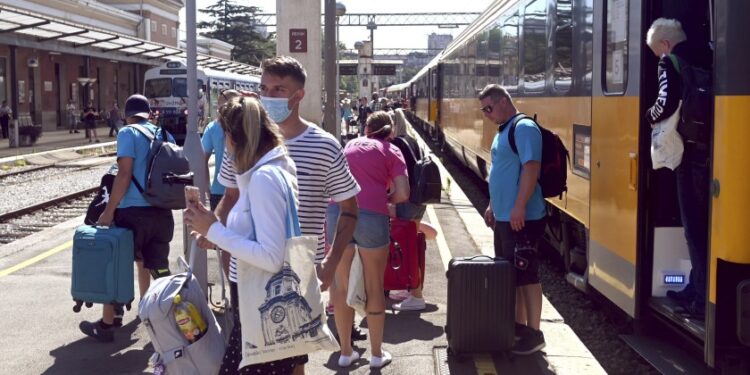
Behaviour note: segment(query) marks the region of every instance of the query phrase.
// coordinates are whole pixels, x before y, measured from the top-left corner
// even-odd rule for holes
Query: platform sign
[[[395,75],[396,73],[396,65],[392,64],[376,64],[374,65],[373,66],[373,74],[378,76],[389,75]]]
[[[289,44],[290,48],[290,52],[295,53],[306,53],[307,51],[308,38],[307,37],[307,29],[290,29],[289,32],[290,41]]]
[[[339,65],[339,74],[342,76],[353,76],[357,75],[357,65]]]

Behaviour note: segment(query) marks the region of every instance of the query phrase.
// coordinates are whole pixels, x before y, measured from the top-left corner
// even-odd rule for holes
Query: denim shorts
[[[417,205],[410,202],[404,202],[396,204],[396,215],[398,218],[412,221],[416,220],[420,222],[425,213],[426,209],[426,205]]]
[[[354,234],[351,242],[362,248],[369,249],[381,248],[387,246],[390,242],[390,218],[386,215],[366,210],[360,209]],[[340,210],[339,205],[329,205],[326,214],[326,243],[331,244],[335,233]]]

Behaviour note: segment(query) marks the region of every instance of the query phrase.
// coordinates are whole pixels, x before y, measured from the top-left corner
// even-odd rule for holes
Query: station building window
[[[7,59],[4,57],[0,57],[0,102],[7,99],[7,90],[8,88],[6,83],[7,81],[6,77],[7,69]]]
[[[165,36],[167,36],[168,28],[169,27],[165,24],[162,24],[162,34]]]
[[[546,59],[547,44],[546,29],[547,14],[546,11],[546,1],[542,0],[534,0],[526,6],[523,19],[523,62],[524,92],[529,93],[540,93],[544,91],[545,85]]]
[[[606,13],[605,56],[605,83],[604,91],[609,94],[624,94],[627,86],[628,58],[628,46],[629,0],[606,0]]]
[[[171,29],[171,34],[173,38],[177,37],[177,34],[176,29],[177,28],[173,27]]]
[[[156,33],[158,29],[158,25],[156,21],[154,20],[152,20],[151,23],[151,31],[152,33]]]

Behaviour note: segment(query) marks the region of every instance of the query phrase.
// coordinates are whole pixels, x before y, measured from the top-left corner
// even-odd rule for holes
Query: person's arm
[[[679,73],[669,57],[665,57],[660,60],[658,68],[658,86],[659,88],[658,95],[653,105],[646,111],[646,117],[649,123],[654,124],[667,119],[677,110],[682,94],[681,80]]]
[[[114,213],[120,202],[128,190],[131,180],[133,168],[133,163],[134,159],[131,157],[121,157],[117,159],[118,170],[113,183],[112,191],[110,195],[109,200],[104,210],[97,221],[97,225],[111,226],[114,220]]]
[[[219,222],[212,223],[206,234],[208,239],[241,260],[265,271],[275,273],[281,270],[284,261],[286,241],[286,232],[288,204],[295,204],[287,201],[285,190],[278,178],[274,177],[271,171],[258,170],[255,174],[250,183],[248,190],[254,192],[248,196],[250,201],[250,215],[254,218],[255,240],[248,239],[246,234],[233,232]]]
[[[392,180],[392,187],[388,197],[388,202],[395,204],[404,202],[408,200],[410,195],[410,189],[407,168],[404,157],[398,147],[392,144],[391,143],[389,149],[390,155],[388,155],[386,160],[389,174]]]
[[[317,270],[318,276],[322,283],[321,290],[325,291],[332,282],[335,275],[335,271],[341,259],[346,248],[351,241],[355,230],[358,218],[358,205],[355,196],[338,202],[340,213],[336,226],[336,229],[329,252],[321,262]]]
[[[393,178],[393,186],[392,193],[389,194],[388,201],[391,203],[396,204],[408,201],[409,200],[410,192],[408,177],[407,175],[401,175]]]
[[[541,132],[535,125],[519,122],[515,131],[515,137],[519,158],[522,165],[520,174],[518,191],[514,205],[510,213],[510,223],[512,230],[519,231],[525,226],[526,207],[536,188],[541,170],[541,151],[542,145]]]

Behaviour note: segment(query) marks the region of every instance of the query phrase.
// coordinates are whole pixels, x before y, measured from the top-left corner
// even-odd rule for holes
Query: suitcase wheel
[[[76,314],[77,313],[81,311],[81,306],[83,302],[79,300],[75,300],[75,304],[73,308],[73,310]]]
[[[93,303],[91,302],[86,302],[85,305],[87,308],[91,308],[93,305]]]

